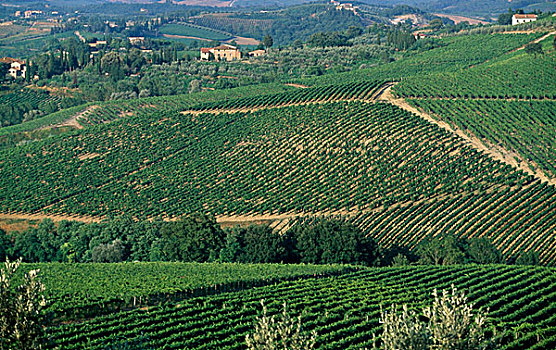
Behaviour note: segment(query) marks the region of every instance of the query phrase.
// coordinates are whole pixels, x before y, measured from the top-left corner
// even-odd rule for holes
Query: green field
[[[249,265],[233,264],[161,263],[83,264],[41,263],[39,264],[24,264],[23,270],[41,269],[41,280],[45,283],[49,302],[47,311],[53,313],[55,317],[66,317],[70,319],[84,315],[90,316],[123,309],[179,300],[189,297],[247,288],[259,285],[265,285],[285,280],[300,278],[306,276],[325,276],[353,270],[353,267],[337,265],[282,265],[260,264]]]
[[[271,313],[278,312],[283,302],[287,302],[290,312],[303,315],[303,324],[306,330],[318,332],[316,349],[359,349],[372,346],[372,335],[380,333],[379,315],[381,307],[387,308],[391,304],[409,304],[410,309],[430,305],[433,289],[448,289],[452,284],[467,293],[470,301],[476,306],[487,310],[504,345],[499,349],[552,349],[556,344],[556,277],[554,269],[534,267],[486,266],[471,265],[446,267],[425,266],[398,268],[366,269],[334,277],[310,278],[210,296],[194,297],[180,301],[178,305],[123,312],[91,319],[81,324],[55,326],[47,329],[51,340],[50,349],[104,349],[109,343],[113,346],[126,344],[137,347],[163,349],[245,349],[245,335],[253,331],[255,317],[261,313],[260,300],[264,299]]]
[[[204,39],[220,41],[231,39],[231,36],[225,34],[221,32],[210,29],[187,24],[167,24],[163,26],[159,31],[163,34],[185,36]]]

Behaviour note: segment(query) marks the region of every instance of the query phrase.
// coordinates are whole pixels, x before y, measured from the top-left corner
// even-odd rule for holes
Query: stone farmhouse
[[[201,57],[200,55],[202,61],[208,61],[212,60],[217,61],[230,61],[237,60],[241,59],[241,54],[240,50],[236,47],[231,45],[225,44],[216,47],[210,48],[201,48]]]
[[[512,25],[516,25],[524,23],[532,22],[537,20],[537,15],[535,14],[514,14],[512,17]]]
[[[0,63],[6,63],[10,65],[9,69],[8,74],[15,79],[16,78],[25,78],[26,76],[27,67],[24,61],[8,57],[5,57],[0,59]]]
[[[259,50],[255,50],[248,53],[249,57],[260,57],[265,55],[266,53],[266,51],[262,49],[257,49]]]

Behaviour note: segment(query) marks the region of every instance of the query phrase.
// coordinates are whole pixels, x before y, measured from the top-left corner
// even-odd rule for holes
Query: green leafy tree
[[[479,264],[496,264],[502,262],[502,255],[496,248],[488,238],[474,238],[469,240],[466,251],[467,251],[468,259],[472,262]]]
[[[10,67],[11,66],[7,63],[0,62],[0,81],[4,81],[6,79],[6,75],[8,74]]]
[[[13,248],[13,244],[11,238],[4,230],[0,229],[0,259],[4,261],[11,255],[11,252]]]
[[[539,265],[539,257],[537,253],[533,251],[529,251],[527,252],[522,252],[516,260],[515,264],[520,265]]]
[[[201,90],[201,84],[200,80],[196,79],[193,79],[189,84],[188,91],[190,94],[200,92]]]
[[[271,48],[273,46],[274,42],[273,38],[269,35],[265,35],[262,42],[264,46],[267,50]]]
[[[293,253],[293,244],[288,233],[282,235],[276,233],[269,227],[265,225],[252,225],[246,228],[242,228],[238,227],[228,231],[226,238],[226,244],[220,253],[221,260],[227,262],[252,263],[268,263],[293,262],[292,251]]]
[[[361,231],[352,224],[338,220],[329,220],[319,219],[314,224],[299,225],[293,229],[292,235],[296,243],[297,252],[301,262],[305,263],[326,264],[336,263],[357,264],[362,264],[372,266],[377,265],[379,261],[379,256],[378,247],[375,241],[368,237]]]
[[[171,222],[163,224],[161,230],[161,251],[165,260],[172,261],[197,262],[215,261],[218,257],[219,252],[223,248],[226,236],[213,217],[201,214],[193,214],[182,218],[175,222]]]
[[[44,338],[43,326],[44,320],[41,312],[46,304],[43,294],[44,286],[38,278],[39,270],[33,270],[24,274],[22,284],[18,285],[14,285],[14,280],[16,272],[20,266],[21,260],[14,262],[6,261],[3,268],[0,272],[0,348],[10,350],[18,350],[41,349]]]
[[[277,316],[268,316],[264,300],[260,300],[263,310],[262,316],[257,318],[255,326],[255,332],[246,336],[247,350],[310,350],[314,348],[316,341],[316,332],[314,331],[309,334],[303,332],[301,320],[301,316],[293,317],[288,313],[286,303],[284,303],[282,313]]]
[[[92,253],[92,262],[103,262],[110,263],[121,262],[124,260],[126,248],[122,241],[119,239],[117,239],[112,242],[108,244],[101,244],[93,248]]]
[[[510,25],[512,22],[513,12],[510,8],[509,11],[507,13],[503,13],[498,16],[497,23],[501,25]]]
[[[538,54],[543,55],[544,53],[541,43],[529,43],[529,44],[525,46],[525,52],[536,57]]]
[[[429,22],[429,27],[434,30],[442,28],[444,25],[441,19],[439,18],[435,18]]]
[[[417,249],[417,254],[419,257],[419,261],[421,264],[436,265],[447,265],[460,264],[465,262],[465,254],[460,242],[454,235],[447,235],[441,238],[443,239],[437,238],[427,239],[420,244]]]

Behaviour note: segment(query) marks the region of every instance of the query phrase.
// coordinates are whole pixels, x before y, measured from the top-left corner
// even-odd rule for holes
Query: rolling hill
[[[516,49],[531,41],[549,37],[540,34],[482,34],[447,38],[440,47],[385,65],[348,74],[332,75],[298,81],[294,86],[267,85],[267,94],[249,87],[182,97],[151,98],[100,104],[79,115],[80,130],[0,151],[0,212],[11,215],[45,216],[95,220],[126,214],[139,219],[173,219],[193,211],[209,212],[222,219],[284,221],[278,226],[285,229],[295,223],[295,218],[308,219],[321,216],[345,216],[384,245],[399,244],[412,248],[425,238],[450,233],[462,237],[489,237],[510,261],[524,251],[536,251],[544,264],[555,264],[556,189],[552,183],[553,156],[548,147],[526,147],[531,141],[549,144],[555,122],[547,115],[553,108],[553,81],[531,87],[527,94],[543,101],[505,101],[519,96],[524,87],[518,84],[507,85],[513,76],[500,74],[490,89],[496,95],[482,95],[490,87],[481,81],[486,72],[530,66],[547,64],[554,53],[548,50],[545,57],[534,58]],[[486,134],[485,125],[501,125],[519,117],[523,107],[537,112],[529,117],[545,126],[541,129],[514,130],[507,134]],[[448,100],[442,94],[452,79],[463,79],[479,97],[489,99],[484,103],[469,96],[461,83]],[[519,162],[500,155],[487,142],[506,142],[500,146],[522,156]],[[483,118],[467,127],[466,108],[481,111]],[[384,81],[405,75],[395,87]],[[536,71],[519,69],[524,77]],[[531,171],[533,166],[543,169],[547,174]],[[508,109],[509,117],[494,111]],[[25,123],[11,128],[28,130]],[[431,97],[431,91],[437,91],[438,101]],[[480,40],[482,46],[467,47]],[[385,98],[394,91],[397,98]]]

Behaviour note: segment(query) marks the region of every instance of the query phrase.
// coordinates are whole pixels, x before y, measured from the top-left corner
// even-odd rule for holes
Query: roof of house
[[[514,17],[517,18],[537,18],[537,15],[535,14],[514,14]]]
[[[10,57],[2,57],[4,58],[0,58],[0,62],[3,63],[7,63],[11,64],[12,63],[17,62],[21,64],[25,64],[25,62],[21,60],[12,58]]]
[[[259,50],[255,50],[248,53],[252,54],[265,53],[266,53],[266,51],[262,49],[257,49]]]
[[[237,50],[237,48],[233,46],[229,45],[222,45],[218,46],[211,49],[218,50]]]
[[[201,53],[209,53],[211,49],[212,48],[201,48],[200,51],[201,49]]]

